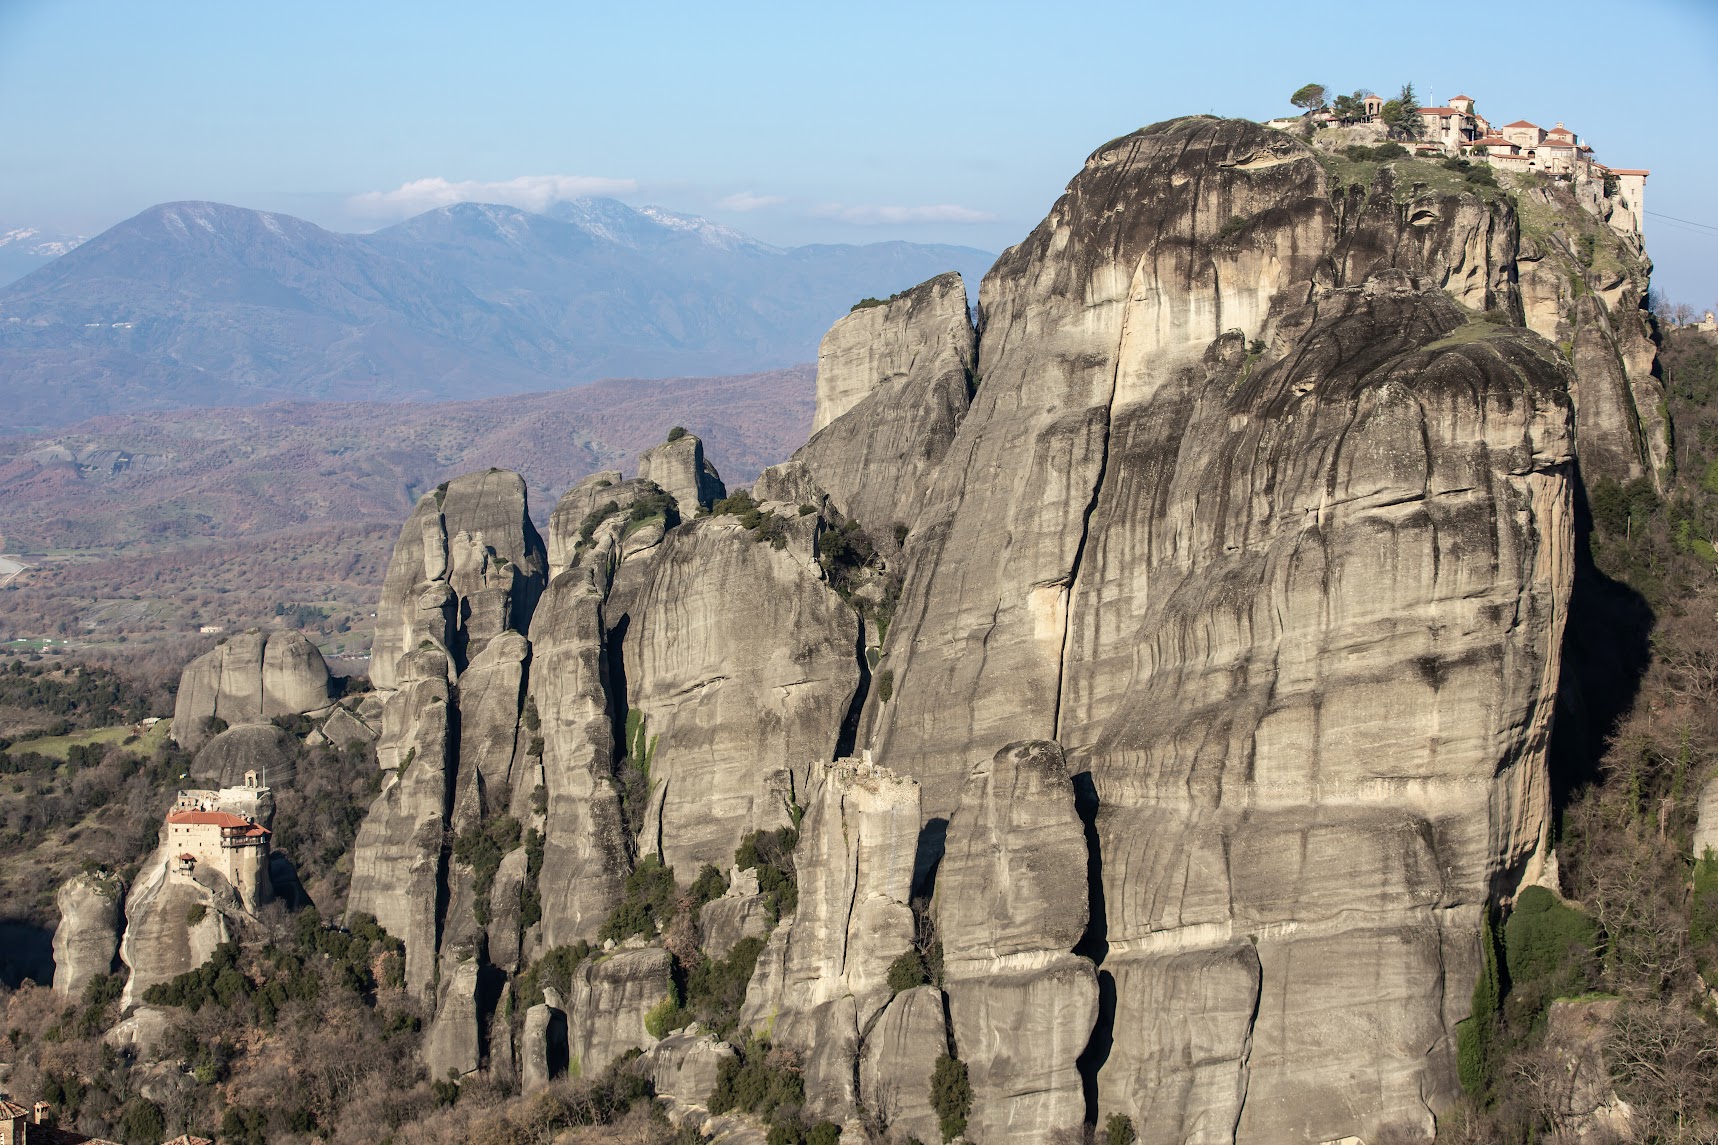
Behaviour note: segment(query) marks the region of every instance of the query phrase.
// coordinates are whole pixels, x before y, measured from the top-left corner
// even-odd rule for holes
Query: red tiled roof
[[[228,812],[186,810],[171,812],[167,818],[168,823],[190,825],[245,826],[249,822],[242,817]]]
[[[1456,100],[1466,100],[1473,103],[1472,97],[1469,97],[1463,94],[1459,94],[1456,96],[1451,98],[1451,104]]]
[[[173,811],[167,817],[167,823],[181,825],[212,825],[227,829],[244,829],[245,835],[256,836],[271,834],[268,830],[240,816],[226,812],[198,811]]]
[[[188,853],[183,853],[178,856],[178,859],[182,861],[194,862],[196,857]]]
[[[1423,107],[1418,109],[1419,113],[1423,115],[1436,115],[1440,117],[1460,116],[1462,113],[1453,108],[1445,107],[1441,107],[1429,108]]]
[[[1648,176],[1650,172],[1644,169],[1613,169],[1613,174],[1624,175],[1629,175]]]
[[[31,1113],[29,1109],[8,1100],[0,1098],[0,1118],[29,1117]]]
[[[1537,125],[1527,121],[1524,120],[1505,125],[1505,129],[1518,128],[1528,128],[1539,129]]]

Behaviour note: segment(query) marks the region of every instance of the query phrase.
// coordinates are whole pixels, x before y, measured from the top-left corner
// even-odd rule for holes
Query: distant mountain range
[[[507,206],[466,203],[436,209],[370,235],[339,234],[292,217],[212,203],[188,202],[158,205],[71,249],[0,291],[0,429],[31,432],[103,414],[200,406],[252,405],[285,399],[440,400],[557,389],[598,378],[733,374],[809,362],[826,327],[862,297],[887,295],[948,270],[960,270],[974,286],[994,256],[972,248],[899,242],[776,248],[708,220],[600,198],[559,203],[542,215]]]
[[[812,366],[740,376],[607,381],[561,390],[460,402],[352,403],[285,402],[250,408],[201,408],[105,416],[42,435],[0,436],[0,552],[25,552],[30,569],[0,594],[0,638],[73,633],[82,647],[110,647],[123,636],[127,656],[182,640],[206,622],[241,626],[269,621],[276,603],[316,603],[351,629],[323,626],[316,638],[353,655],[366,649],[376,594],[401,521],[421,493],[456,475],[495,466],[518,470],[528,483],[533,515],[544,524],[560,493],[589,472],[610,467],[637,474],[637,455],[678,424],[698,434],[730,487],[750,482],[763,467],[784,459],[807,438],[815,406]]]
[[[86,241],[85,236],[47,232],[37,227],[7,224],[0,221],[0,288],[46,265],[49,261],[66,253]]]

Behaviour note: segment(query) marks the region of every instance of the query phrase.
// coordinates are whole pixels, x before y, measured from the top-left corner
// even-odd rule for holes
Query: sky
[[[779,245],[907,239],[1003,249],[1034,227],[1088,154],[1107,140],[1161,119],[1200,111],[1260,119],[1293,112],[1287,96],[1306,81],[1391,93],[1410,80],[1426,106],[1465,92],[1492,121],[1566,122],[1611,166],[1649,168],[1647,238],[1659,291],[1702,308],[1718,305],[1718,153],[1705,113],[1718,105],[1718,0],[1495,2],[1481,5],[1095,2],[1050,4],[941,2],[617,4],[343,0],[265,4],[179,0],[0,0],[0,224],[91,235],[159,201],[202,198],[294,214],[336,230],[369,230],[445,202],[469,199],[536,205],[590,193],[707,216]]]

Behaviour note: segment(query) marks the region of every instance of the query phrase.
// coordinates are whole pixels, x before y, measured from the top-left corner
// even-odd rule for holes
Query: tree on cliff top
[[[1332,105],[1332,110],[1339,120],[1345,123],[1357,122],[1365,118],[1365,100],[1369,93],[1362,88],[1349,95],[1337,95]]]
[[[1383,106],[1380,117],[1385,124],[1392,139],[1419,139],[1423,133],[1424,125],[1418,113],[1420,109],[1412,83],[1404,84],[1397,98],[1387,101]]]
[[[1291,97],[1291,104],[1310,112],[1323,108],[1326,104],[1327,89],[1323,85],[1314,83],[1308,83],[1296,90]]]

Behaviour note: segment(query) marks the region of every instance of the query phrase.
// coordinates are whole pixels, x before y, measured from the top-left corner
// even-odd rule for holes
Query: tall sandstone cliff
[[[947,275],[842,320],[823,342],[813,438],[755,485],[755,501],[729,500],[690,434],[651,451],[646,474],[599,473],[566,494],[539,541],[512,474],[474,474],[425,499],[405,528],[383,591],[373,677],[388,693],[378,754],[389,775],[360,836],[351,902],[407,942],[407,980],[435,1011],[430,1040],[437,1071],[507,1073],[522,1059],[539,1085],[552,1002],[527,1027],[499,985],[553,948],[598,940],[634,866],[656,855],[685,886],[756,832],[797,827],[798,904],[770,932],[741,1012],[742,1030],[768,1034],[801,1060],[809,1110],[895,1141],[936,1133],[927,1078],[945,1052],[967,1063],[973,1142],[1036,1142],[1124,1112],[1146,1142],[1315,1142],[1429,1134],[1456,1097],[1456,1028],[1469,1009],[1484,911],[1551,870],[1547,752],[1574,561],[1578,454],[1617,480],[1650,475],[1659,454],[1639,251],[1573,266],[1544,214],[1583,210],[1571,199],[1438,192],[1384,167],[1368,185],[1344,187],[1301,141],[1247,122],[1196,117],[1159,124],[1100,147],[1038,228],[986,275],[974,324],[960,278]],[[666,956],[600,949],[579,969],[567,1027],[578,1058],[647,1050],[660,1073],[692,1042],[639,1024],[670,979]],[[940,979],[896,993],[889,968],[936,939]],[[472,859],[483,832],[505,852],[497,868]]]

